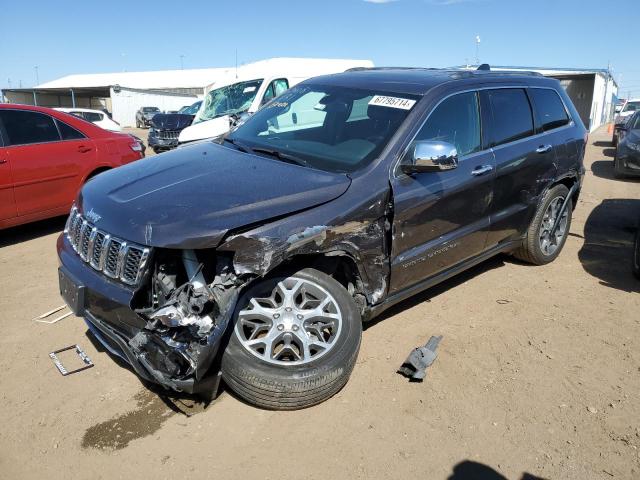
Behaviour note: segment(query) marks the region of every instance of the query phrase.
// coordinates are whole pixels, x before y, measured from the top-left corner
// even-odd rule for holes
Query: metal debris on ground
[[[436,350],[443,336],[432,336],[424,346],[415,348],[410,354],[397,372],[407,377],[411,381],[416,381],[421,382],[424,378],[426,374],[426,368],[430,366],[435,360],[437,356]]]
[[[63,376],[65,376],[85,370],[94,366],[93,362],[91,360],[83,350],[76,344],[55,351],[50,353],[49,356],[53,361],[57,368]],[[70,350],[74,350],[85,365],[77,369],[69,371],[64,366],[60,360],[56,355],[62,352],[68,351]]]
[[[38,322],[48,324],[52,324],[57,322],[71,315],[72,311],[59,316],[52,320],[44,320],[48,317],[62,310],[68,306],[66,305],[62,305],[42,314],[39,316],[31,320]]]

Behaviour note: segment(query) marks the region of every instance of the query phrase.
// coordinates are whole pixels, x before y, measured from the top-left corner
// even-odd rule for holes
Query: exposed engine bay
[[[183,250],[181,255],[176,251],[160,254],[150,273],[149,286],[135,301],[144,304],[134,310],[147,321],[145,327],[128,342],[140,362],[160,385],[183,391],[183,382],[191,380],[201,381],[217,355],[222,338],[231,319],[240,289],[246,281],[240,280],[233,271],[230,257],[220,256],[206,259],[202,264],[193,250]]]

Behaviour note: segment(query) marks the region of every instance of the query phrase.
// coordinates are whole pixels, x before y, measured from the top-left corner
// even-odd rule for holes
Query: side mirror
[[[615,113],[618,113],[622,110],[622,106],[618,105],[620,106],[615,106]]]
[[[401,164],[401,170],[405,173],[410,174],[414,173],[444,171],[454,169],[458,166],[458,154],[455,146],[447,142],[435,141],[420,141],[415,143],[412,153]]]

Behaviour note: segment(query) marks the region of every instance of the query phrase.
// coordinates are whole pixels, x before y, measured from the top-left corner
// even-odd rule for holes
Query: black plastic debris
[[[411,381],[421,382],[424,378],[426,374],[426,368],[430,366],[435,360],[437,356],[436,350],[443,337],[441,336],[432,336],[424,346],[415,348],[409,355],[397,372],[408,378]]]

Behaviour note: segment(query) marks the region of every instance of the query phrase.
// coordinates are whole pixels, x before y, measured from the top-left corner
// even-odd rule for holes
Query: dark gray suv
[[[333,395],[345,384],[355,364],[361,340],[362,323],[404,299],[503,251],[538,266],[556,259],[564,245],[584,173],[583,162],[587,133],[577,112],[558,82],[535,74],[394,68],[359,70],[307,80],[274,99],[224,139],[200,143],[101,174],[83,187],[58,243],[60,287],[66,301],[110,352],[125,359],[143,379],[179,391],[209,393],[217,390],[220,377],[240,396],[255,405],[275,409],[294,409],[316,404]]]

